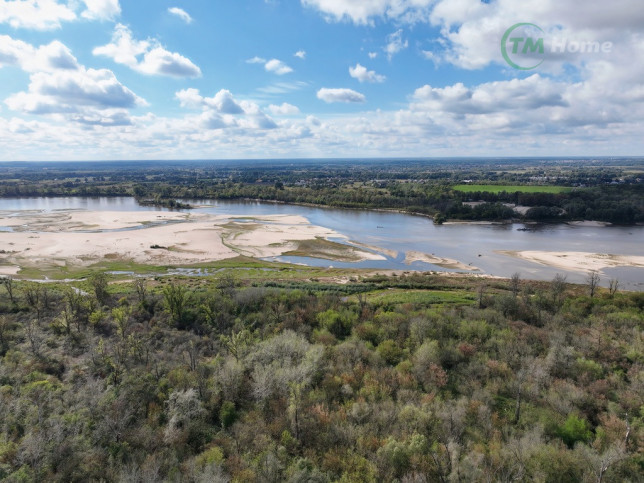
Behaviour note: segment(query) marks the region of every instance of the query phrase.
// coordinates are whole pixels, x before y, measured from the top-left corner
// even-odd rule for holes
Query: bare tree
[[[145,305],[147,298],[147,283],[145,279],[141,278],[137,278],[134,282],[134,286],[137,296],[138,300],[141,304]]]
[[[38,321],[40,321],[42,313],[43,305],[42,294],[42,288],[41,284],[34,282],[28,282],[24,287],[26,301],[29,306],[36,311]]]
[[[594,270],[589,272],[587,279],[588,288],[590,297],[593,298],[599,285],[600,277],[597,271]]]
[[[482,283],[478,286],[477,292],[478,308],[481,309],[483,308],[483,302],[485,294],[486,288],[486,284]]]
[[[234,276],[230,273],[226,273],[219,278],[217,283],[217,287],[221,294],[228,297],[233,298],[235,294],[236,290],[236,282]]]
[[[0,316],[0,356],[4,356],[8,349],[8,345],[9,333],[10,325],[5,316]]]
[[[566,275],[556,274],[551,283],[550,290],[551,295],[553,308],[557,310],[561,307],[566,287]]]
[[[510,279],[510,288],[512,292],[515,298],[518,294],[520,287],[520,273],[518,272],[514,272],[516,273],[513,273]]]
[[[0,282],[5,288],[12,304],[15,303],[14,288],[14,281],[12,277],[8,276],[0,278]]]
[[[618,279],[611,279],[609,282],[609,289],[610,295],[614,295],[617,291],[618,289],[619,283]]]

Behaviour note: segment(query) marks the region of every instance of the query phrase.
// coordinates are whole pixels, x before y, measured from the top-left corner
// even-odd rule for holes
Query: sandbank
[[[604,268],[621,267],[644,267],[644,256],[608,254],[583,252],[528,251],[517,251],[497,250],[496,253],[519,258],[539,264],[571,271],[599,271]]]
[[[420,261],[439,266],[444,268],[466,270],[476,271],[480,269],[471,265],[467,265],[457,260],[440,257],[417,251],[408,251],[406,254],[405,263],[409,265],[415,261]]]
[[[204,263],[244,255],[261,258],[278,256],[298,248],[302,241],[347,238],[331,229],[310,224],[306,217],[290,215],[274,215],[255,217],[240,215],[219,215],[178,212],[145,211],[127,212],[63,210],[53,212],[0,213],[0,226],[10,226],[13,231],[0,231],[0,269],[3,274],[15,274],[18,267],[49,268],[59,266],[86,266],[105,261],[129,261],[140,264],[167,265]],[[352,261],[383,259],[381,255],[338,243],[337,259],[343,260],[349,257]],[[339,248],[346,247],[346,252]]]

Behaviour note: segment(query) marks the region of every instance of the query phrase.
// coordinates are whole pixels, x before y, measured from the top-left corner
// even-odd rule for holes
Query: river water
[[[387,260],[344,263],[305,257],[280,257],[279,260],[316,266],[359,267],[390,269],[455,271],[418,261],[408,264],[404,262],[406,251],[416,251],[456,260],[480,268],[480,273],[508,277],[518,271],[522,278],[548,280],[558,273],[566,275],[570,282],[583,282],[587,274],[554,268],[496,253],[497,250],[518,250],[572,251],[644,256],[644,226],[597,226],[558,224],[527,225],[519,224],[475,224],[467,223],[435,225],[430,218],[398,213],[314,207],[249,201],[187,200],[191,204],[201,207],[192,211],[205,213],[246,216],[282,214],[305,216],[312,224],[332,229],[347,236],[349,240],[397,252],[398,256],[388,256]],[[152,211],[160,208],[139,206],[132,197],[76,197],[64,198],[0,198],[0,210],[18,212],[29,210],[49,211],[67,209],[114,211]],[[621,287],[644,291],[644,268],[606,268],[602,272],[602,286],[611,278],[619,279]]]

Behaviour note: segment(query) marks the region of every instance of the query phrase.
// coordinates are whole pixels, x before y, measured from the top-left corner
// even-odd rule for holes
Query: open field
[[[464,192],[484,192],[495,193],[506,192],[511,193],[515,192],[532,193],[551,193],[549,194],[566,193],[572,191],[572,188],[560,186],[546,186],[524,185],[493,185],[471,184],[461,184],[453,187],[454,190]]]

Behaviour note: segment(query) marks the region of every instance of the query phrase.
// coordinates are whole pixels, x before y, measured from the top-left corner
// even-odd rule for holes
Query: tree
[[[618,279],[611,279],[609,282],[609,291],[610,295],[614,295],[617,291],[618,289],[619,283]]]
[[[27,303],[32,309],[36,311],[37,320],[40,320],[43,311],[44,305],[43,289],[42,285],[36,282],[27,282],[24,287],[25,295]]]
[[[90,283],[94,292],[96,298],[100,305],[105,305],[109,299],[109,295],[107,290],[108,286],[108,279],[107,275],[103,272],[93,272],[89,278]]]
[[[145,279],[141,278],[137,278],[133,283],[137,296],[139,303],[145,306],[147,299],[147,284]]]
[[[0,316],[0,357],[3,357],[6,353],[9,347],[9,334],[10,324],[5,316]]]
[[[512,292],[515,298],[518,294],[520,287],[520,273],[518,272],[514,272],[516,273],[513,273],[510,279],[510,289]]]
[[[14,281],[12,277],[8,276],[0,278],[0,282],[5,288],[12,304],[15,303],[14,292]]]
[[[174,283],[171,283],[163,288],[163,296],[166,308],[170,315],[173,323],[179,328],[183,328],[187,312],[187,307],[190,299],[190,295],[187,289],[184,285],[178,285]]]
[[[566,275],[556,274],[551,283],[550,288],[550,292],[552,303],[553,308],[556,312],[561,307],[566,287]]]
[[[586,279],[588,287],[590,297],[593,298],[599,285],[600,277],[596,270],[592,270],[594,271],[590,271]]]
[[[125,340],[127,333],[131,311],[130,307],[117,307],[112,310],[111,314],[113,319],[117,326],[118,332],[122,339]]]

